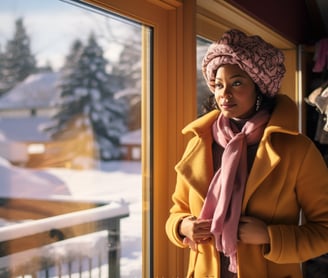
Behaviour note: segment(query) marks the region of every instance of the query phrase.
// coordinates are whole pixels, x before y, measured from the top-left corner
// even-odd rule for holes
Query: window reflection
[[[207,112],[209,104],[210,98],[212,94],[208,88],[202,73],[202,60],[211,42],[208,40],[204,39],[200,37],[197,37],[196,44],[197,42],[197,110],[198,116],[199,116]]]
[[[141,212],[141,79],[141,26],[122,18],[78,5],[74,2],[26,0],[3,0],[0,4],[0,25],[9,27],[0,32],[0,177],[2,184],[0,191],[0,277],[16,277],[22,275],[33,277],[59,277],[76,273],[100,277],[141,277]]]

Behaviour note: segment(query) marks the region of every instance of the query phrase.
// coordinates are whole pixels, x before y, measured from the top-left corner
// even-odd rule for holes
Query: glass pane
[[[0,178],[1,182],[0,197],[0,276],[49,277],[142,277],[142,192],[141,159],[141,71],[142,31],[145,27],[124,18],[72,2],[35,0],[0,0],[0,26],[7,26],[0,29]]]
[[[207,112],[209,104],[211,100],[212,93],[210,91],[204,79],[202,72],[202,60],[207,50],[207,49],[211,43],[211,41],[209,41],[200,37],[197,37],[196,43],[197,49],[197,110],[198,116],[199,116]]]

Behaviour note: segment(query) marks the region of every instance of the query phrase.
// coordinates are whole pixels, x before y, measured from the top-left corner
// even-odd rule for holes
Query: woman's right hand
[[[197,250],[197,245],[209,242],[211,240],[212,234],[210,231],[212,220],[213,219],[201,220],[203,219],[198,219],[194,216],[190,216],[183,219],[180,225],[179,233],[183,236],[185,237],[184,242],[184,243],[189,245],[189,249],[190,248],[195,251]]]

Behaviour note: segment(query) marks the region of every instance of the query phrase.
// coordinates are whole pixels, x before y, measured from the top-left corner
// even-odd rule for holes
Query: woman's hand
[[[185,236],[184,243],[189,245],[189,246],[192,250],[197,251],[197,245],[200,244],[206,243],[210,241],[212,235],[210,231],[212,220],[205,220],[197,219],[196,217],[192,216],[191,217],[187,217],[183,219],[180,225],[180,228],[179,233],[183,236]]]
[[[270,241],[266,223],[254,217],[242,216],[239,223],[238,232],[239,240],[243,242],[243,243],[252,244],[266,244],[270,243]]]

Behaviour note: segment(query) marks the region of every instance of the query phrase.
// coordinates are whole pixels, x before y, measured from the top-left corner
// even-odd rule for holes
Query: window
[[[3,0],[0,4],[0,25],[9,27],[1,30],[0,45],[0,177],[2,181],[0,215],[1,221],[0,236],[5,249],[0,258],[0,272],[12,277],[21,275],[58,277],[72,274],[95,275],[102,277],[142,277],[142,219],[145,215],[142,204],[143,191],[141,170],[142,162],[142,121],[141,117],[142,97],[142,40],[150,42],[151,29],[124,17],[74,1]]]
[[[211,42],[200,37],[197,37],[197,115],[199,116],[203,114],[207,111],[212,94],[207,85],[203,76],[202,69],[202,60]]]
[[[121,21],[141,27],[141,91],[141,158],[140,167],[142,191],[142,202],[140,223],[142,221],[142,277],[182,277],[185,269],[183,251],[173,246],[166,237],[164,226],[171,203],[170,198],[175,186],[175,177],[174,166],[183,151],[186,138],[182,136],[181,130],[186,123],[195,118],[196,112],[196,84],[195,80],[196,72],[195,54],[196,44],[194,28],[194,16],[196,12],[196,1],[166,0],[100,0],[50,1],[28,1],[29,7],[43,15],[45,24],[52,14],[57,13],[55,8],[44,9],[50,2],[71,7],[70,20],[76,19],[76,34],[89,35],[83,21],[79,20],[72,8],[86,13],[86,7],[92,15],[92,22],[97,23],[97,30],[103,27],[95,18],[116,15]],[[6,41],[12,38],[14,26],[13,21],[25,15],[19,9],[19,3],[27,2],[22,0],[8,1],[1,1],[1,20],[7,19],[5,27],[13,29],[11,33],[0,32],[1,54],[5,49]],[[23,248],[33,247],[36,242],[43,244],[62,239],[71,230],[55,229],[48,229],[48,218],[41,215],[44,219],[19,224],[29,225],[42,222],[45,228],[35,227],[36,233],[27,238],[31,245]],[[108,210],[112,208],[102,204],[96,207],[85,200],[73,200],[81,201],[80,219],[89,219],[91,215],[108,215]],[[19,233],[11,231],[13,226],[0,228],[0,236],[6,235],[8,241],[1,243],[7,246],[11,245],[10,252],[17,252],[14,247],[21,246],[23,241],[19,241]],[[117,268],[117,260],[113,259],[123,253],[122,249],[116,249],[114,244],[118,233],[111,233],[110,243],[109,264]],[[94,227],[101,228],[108,225],[112,230],[118,222],[122,225],[130,217],[123,217],[110,224],[105,221],[97,221],[97,223],[85,223],[84,228],[94,231]],[[51,48],[52,44],[71,39],[65,29],[43,49]],[[37,141],[32,141],[29,149],[35,156],[46,148]],[[32,204],[44,210],[52,204],[49,200],[43,202],[34,196]],[[30,37],[33,54],[40,53],[42,49],[34,49],[34,41],[48,36],[51,32],[46,32],[42,36]],[[10,13],[10,20],[4,13],[7,4],[17,5]],[[30,205],[19,203],[17,199],[6,199],[3,204],[10,202],[20,207]],[[31,110],[29,115],[41,116],[51,111]],[[27,21],[23,17],[23,23],[28,35],[33,31]],[[82,223],[74,223],[70,220],[76,232],[82,229]],[[122,144],[122,153],[129,154],[130,146]],[[78,160],[73,162],[85,165],[92,162],[89,160]],[[138,152],[132,146],[131,156],[138,157]],[[66,200],[65,206],[56,206],[68,209],[72,204]],[[125,266],[133,266],[134,261],[125,260]],[[60,26],[64,18],[60,17],[54,24]],[[71,178],[69,168],[65,173],[65,178]],[[53,63],[49,61],[42,64],[46,68]],[[109,277],[118,277],[117,273],[110,273]],[[134,242],[131,241],[129,247],[134,248]],[[104,181],[104,175],[96,181]],[[18,144],[15,149],[26,146]],[[50,163],[50,157],[57,158],[51,155],[46,161]],[[79,94],[84,94],[84,90],[79,90]],[[57,217],[58,225],[63,225]],[[2,258],[10,266],[7,258]],[[16,127],[15,132],[23,131]],[[58,215],[64,212],[57,209]],[[60,16],[64,16],[63,7]],[[125,34],[121,28],[115,28]],[[129,232],[134,233],[134,226]],[[69,267],[76,269],[76,264]],[[59,200],[53,199],[56,205]],[[61,58],[56,57],[56,63]],[[83,181],[88,181],[86,175]],[[117,188],[117,194],[122,188]],[[128,203],[129,214],[131,207]],[[22,111],[15,111],[16,115]],[[71,167],[69,162],[66,167]],[[9,117],[9,111],[5,111]],[[81,169],[81,173],[87,172]],[[90,213],[87,217],[84,213]],[[95,267],[96,272],[100,269]]]

